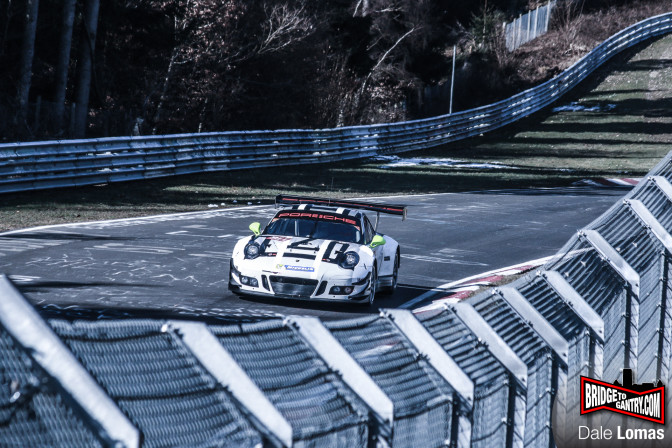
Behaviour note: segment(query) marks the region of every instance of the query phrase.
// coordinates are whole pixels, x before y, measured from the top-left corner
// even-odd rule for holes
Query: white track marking
[[[482,273],[441,285],[401,305],[399,308],[410,309],[419,303],[439,293],[445,292],[449,289],[469,282],[470,281],[497,274],[504,272],[510,271],[523,266],[532,265],[540,266],[552,259],[556,255],[554,255],[506,267]]]

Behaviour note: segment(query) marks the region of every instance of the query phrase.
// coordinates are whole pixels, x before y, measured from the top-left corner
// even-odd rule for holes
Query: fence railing
[[[195,173],[315,163],[372,157],[377,154],[391,154],[434,147],[494,130],[527,116],[551,104],[574,87],[608,59],[622,51],[647,39],[672,31],[672,12],[645,20],[625,29],[606,40],[572,66],[551,80],[499,102],[478,108],[416,121],[316,130],[289,130],[210,133],[17,143],[0,145],[0,193],[98,184]]]
[[[506,47],[509,52],[513,51],[526,43],[547,32],[552,10],[556,7],[556,1],[550,1],[546,5],[540,6],[536,9],[518,17],[513,21],[504,25],[505,41]]]
[[[233,323],[155,319],[87,319],[79,312],[68,319],[40,317],[6,277],[0,275],[0,439],[12,446],[188,446],[405,447],[427,446],[474,447],[531,447],[576,446],[578,426],[661,430],[662,426],[609,413],[580,417],[580,376],[620,382],[622,369],[633,369],[639,383],[672,383],[672,152],[634,190],[576,235],[543,267],[507,285],[492,289],[460,302],[439,302],[413,312],[399,309],[382,310],[380,314],[324,323],[315,317],[292,316],[256,321],[252,316]],[[663,438],[646,446],[668,446]]]

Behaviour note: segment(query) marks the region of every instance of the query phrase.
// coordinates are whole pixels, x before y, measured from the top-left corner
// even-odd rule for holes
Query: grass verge
[[[539,113],[501,131],[413,155],[436,158],[451,158],[480,163],[493,162],[504,164],[511,168],[491,169],[424,165],[384,168],[382,162],[368,161],[196,175],[110,185],[4,195],[0,196],[0,230],[12,230],[40,225],[121,218],[166,213],[203,210],[211,206],[223,207],[251,203],[270,203],[277,193],[323,195],[332,197],[449,192],[496,189],[561,186],[589,177],[627,177],[643,175],[670,150],[672,139],[672,35],[633,49],[618,57],[585,82],[580,90],[563,99],[560,104],[575,103],[577,110]]]
[[[550,177],[554,177],[553,170],[563,170],[571,176],[614,177],[640,176],[645,174],[664,156],[671,150],[672,134],[672,36],[667,36],[625,52],[596,72],[575,91],[554,106],[571,105],[574,110],[552,112],[552,109],[522,121],[500,132],[484,137],[479,141],[460,142],[433,152],[435,156],[444,155],[474,162],[497,162],[529,169],[544,169]]]

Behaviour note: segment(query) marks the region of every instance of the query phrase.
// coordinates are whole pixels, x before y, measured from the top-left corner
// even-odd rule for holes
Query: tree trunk
[[[12,4],[12,0],[7,0],[6,7],[6,17],[4,23],[2,34],[0,37],[0,56],[4,56],[5,47],[5,43],[7,39],[8,32],[11,19]]]
[[[23,36],[23,40],[21,56],[19,82],[18,89],[19,111],[21,120],[25,123],[28,109],[29,93],[31,85],[32,71],[37,20],[39,4],[39,0],[27,0],[26,5],[26,19]]]
[[[162,109],[163,111],[164,104],[167,98],[168,88],[171,80],[175,62],[178,52],[177,48],[174,48],[169,63],[163,85],[158,105],[153,120],[154,121],[152,131],[152,135],[156,135],[161,117]]]
[[[354,14],[353,12],[353,17],[356,17],[359,11],[361,5],[361,17],[366,17],[368,14],[370,7],[370,0],[359,0],[355,7]]]
[[[68,74],[72,37],[76,0],[63,0],[62,25],[60,39],[58,59],[56,71],[55,94],[55,120],[57,128],[56,131],[60,136],[63,130],[64,113]]]
[[[77,104],[75,122],[75,137],[81,138],[85,137],[86,131],[88,112],[88,108],[94,57],[99,7],[99,0],[86,0],[84,6],[84,15],[83,19],[84,33],[80,48],[80,54],[78,62],[78,71],[77,90],[75,95]]]
[[[369,72],[367,76],[362,83],[361,87],[355,92],[354,101],[354,108],[355,113],[359,115],[361,108],[361,99],[365,92],[369,82],[373,75],[380,65],[384,62],[387,57],[402,41],[416,30],[414,26],[412,29],[408,31],[397,40],[379,59],[376,64]]]

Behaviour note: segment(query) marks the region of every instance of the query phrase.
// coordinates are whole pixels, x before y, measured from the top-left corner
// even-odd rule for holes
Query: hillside
[[[0,3],[0,141],[255,129],[318,128],[413,119],[447,111],[445,103],[429,110],[427,94],[450,78],[453,43],[458,45],[455,110],[462,110],[503,98],[553,76],[616,30],[667,9],[660,0],[635,2],[596,0],[569,2],[555,14],[549,34],[510,54],[502,50],[500,24],[539,3],[525,0],[492,0],[480,2],[425,0],[333,0],[325,3],[296,0],[247,2],[239,0],[141,0],[136,2],[87,0],[36,0]],[[29,5],[34,6],[34,22],[24,20]],[[68,17],[72,18],[70,35],[63,24]],[[68,4],[73,8],[70,16],[65,9]],[[97,6],[97,17],[90,11]]]
[[[52,190],[3,195],[0,207],[0,231],[56,223],[90,221],[212,209],[248,204],[271,203],[276,194],[298,194],[339,198],[369,196],[567,186],[593,177],[638,177],[644,174],[670,150],[672,115],[672,34],[642,44],[617,56],[588,78],[578,90],[562,98],[557,110],[549,109],[495,132],[417,154],[406,154],[402,160],[373,160],[317,165],[307,168],[300,166],[203,174],[88,187],[60,189],[56,196]]]

